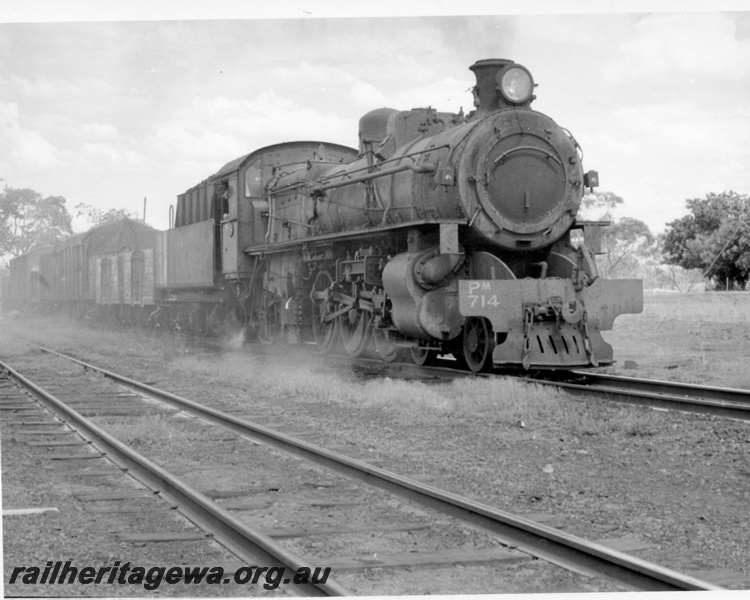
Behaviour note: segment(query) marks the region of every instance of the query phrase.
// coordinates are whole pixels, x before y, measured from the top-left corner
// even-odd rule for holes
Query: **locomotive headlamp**
[[[531,99],[534,86],[533,78],[527,69],[519,65],[514,64],[507,67],[500,72],[497,77],[498,85],[498,90],[506,101],[512,104],[523,104],[527,102]]]

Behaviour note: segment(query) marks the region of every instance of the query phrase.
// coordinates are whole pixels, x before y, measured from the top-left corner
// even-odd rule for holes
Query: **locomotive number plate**
[[[480,309],[489,307],[496,308],[500,305],[497,290],[492,288],[491,281],[483,280],[485,281],[473,281],[461,282],[461,290],[459,303],[460,307],[460,312],[464,314],[464,309],[470,311],[473,309]]]
[[[459,311],[462,316],[475,316],[485,315],[487,309],[491,311],[497,309],[501,306],[501,289],[490,280],[459,281]]]

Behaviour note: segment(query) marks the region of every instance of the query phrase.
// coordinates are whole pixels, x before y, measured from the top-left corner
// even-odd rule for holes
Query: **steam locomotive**
[[[207,179],[178,196],[167,231],[156,233],[152,278],[154,290],[140,310],[149,323],[213,333],[239,327],[265,342],[314,343],[321,352],[342,351],[354,357],[374,352],[388,362],[407,354],[418,364],[427,364],[440,355],[453,355],[462,366],[476,372],[502,365],[528,368],[568,368],[612,364],[614,354],[599,332],[610,329],[617,315],[642,311],[641,280],[604,280],[598,277],[595,260],[603,223],[576,219],[585,188],[598,185],[596,171],[583,172],[580,147],[569,132],[531,106],[535,84],[528,69],[510,60],[490,59],[475,63],[474,111],[467,116],[422,108],[405,111],[382,108],[364,115],[359,123],[359,149],[328,143],[300,141],[268,146],[231,161]]]
[[[469,115],[442,113],[430,108],[401,111],[378,108],[360,119],[358,150],[315,142],[293,142],[266,147],[228,163],[214,175],[178,197],[173,227],[158,238],[157,256],[168,256],[156,278],[162,307],[192,305],[188,319],[205,330],[222,326],[229,320],[245,326],[265,341],[314,342],[323,353],[339,348],[354,357],[373,350],[387,362],[408,351],[419,365],[449,353],[474,372],[498,365],[521,365],[525,368],[603,365],[613,362],[612,348],[601,336],[619,314],[642,311],[642,288],[640,280],[599,280],[594,257],[602,223],[576,220],[585,187],[597,186],[597,173],[582,171],[580,147],[570,133],[531,107],[535,85],[530,71],[513,61],[490,59],[473,64],[475,111]],[[571,234],[578,229],[583,242],[573,246]]]

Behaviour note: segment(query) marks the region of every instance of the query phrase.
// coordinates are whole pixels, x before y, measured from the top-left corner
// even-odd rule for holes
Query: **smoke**
[[[223,337],[221,341],[222,346],[232,349],[238,349],[244,345],[246,338],[246,331],[244,327],[235,332],[234,333],[230,332]]]

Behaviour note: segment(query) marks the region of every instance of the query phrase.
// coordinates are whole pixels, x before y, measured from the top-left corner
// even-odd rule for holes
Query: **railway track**
[[[185,517],[229,550],[246,565],[253,566],[261,565],[278,567],[294,572],[309,568],[312,573],[314,567],[262,532],[249,527],[208,497],[159,465],[151,461],[98,426],[88,418],[5,363],[0,360],[0,368],[15,386],[28,395],[27,401],[5,390],[6,401],[2,406],[4,414],[14,413],[22,415],[22,420],[15,422],[35,429],[23,433],[42,439],[31,444],[54,446],[82,445],[90,451],[66,456],[66,458],[84,460],[104,457],[179,510]],[[349,591],[331,580],[324,583],[294,586],[293,591],[301,595],[322,596],[350,595]],[[117,405],[123,403],[121,398],[112,406],[86,407],[93,414],[123,415],[129,412]],[[59,436],[76,432],[83,441],[59,441]],[[38,408],[35,404],[41,405],[51,416],[38,420]],[[125,492],[107,499],[128,498],[129,494]],[[38,428],[64,424],[52,430]],[[35,417],[31,420],[24,420],[30,413]]]
[[[606,399],[628,404],[646,406],[654,408],[725,417],[750,422],[750,391],[746,390],[626,377],[621,376],[574,371],[565,374],[563,379],[554,374],[541,374],[523,379],[534,384],[555,386],[572,394]]]
[[[535,557],[585,576],[607,578],[630,589],[645,590],[695,590],[722,589],[713,584],[685,575],[522,517],[514,515],[379,468],[366,462],[353,459],[268,428],[244,420],[68,356],[43,348],[49,354],[70,360],[90,371],[95,372],[144,397],[160,402],[205,421],[232,431],[244,438],[315,464],[337,474],[400,497],[451,519],[488,533],[508,549],[504,552]],[[203,526],[216,528],[225,539],[227,547],[238,549],[246,548],[257,562],[258,547],[263,560],[279,562],[278,550],[267,536],[245,533],[239,542],[234,536],[244,527],[226,511],[219,510],[206,498],[190,493],[180,481],[145,459],[132,457],[118,441],[110,439],[106,433],[65,409],[61,403],[8,366],[5,369],[15,381],[32,389],[36,396],[43,398],[53,411],[76,421],[86,428],[85,434],[110,455],[123,453],[122,462],[139,474],[138,478],[159,489],[164,495],[190,507],[184,510],[190,520]],[[330,582],[327,589],[315,589],[316,594],[346,594],[346,590]],[[299,558],[287,555],[282,561],[294,569],[299,565]],[[380,562],[376,560],[364,567],[378,567]]]

